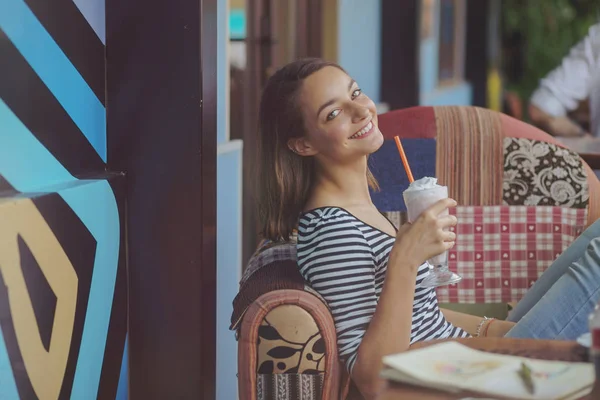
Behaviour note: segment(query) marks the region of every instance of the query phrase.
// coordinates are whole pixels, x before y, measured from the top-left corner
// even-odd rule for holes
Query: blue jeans
[[[574,340],[582,334],[588,332],[588,317],[600,299],[600,220],[597,220],[577,238],[565,252],[559,256],[551,266],[547,269],[510,314],[508,320],[517,324],[507,333],[505,337]]]

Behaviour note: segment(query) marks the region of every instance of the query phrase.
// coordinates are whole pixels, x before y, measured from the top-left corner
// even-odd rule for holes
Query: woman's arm
[[[456,205],[455,200],[445,199],[437,203],[424,213],[411,225],[406,225],[399,231],[388,262],[387,273],[376,311],[359,347],[357,360],[351,375],[362,394],[368,399],[376,397],[384,383],[379,377],[384,356],[408,350],[410,343],[412,324],[412,311],[418,267],[427,259],[451,248],[454,244],[455,234],[443,230],[456,224],[456,218],[452,216],[438,217],[443,210]]]
[[[367,399],[375,398],[383,387],[384,381],[378,377],[382,367],[382,358],[387,355],[398,353],[409,348],[412,323],[412,314],[417,270],[420,265],[419,261],[409,261],[403,258],[403,252],[394,248],[391,253],[386,277],[377,308],[365,333],[359,348],[357,360],[351,374],[355,383],[363,395]]]
[[[453,325],[461,328],[473,336],[477,336],[477,329],[484,319],[480,317],[451,310],[441,308],[445,318]],[[485,337],[502,337],[514,326],[513,322],[493,319],[495,320],[489,320],[483,323],[481,327],[481,333],[485,332]]]
[[[548,133],[554,136],[573,137],[583,136],[590,133],[585,131],[582,127],[568,117],[566,116],[555,116],[547,113],[535,105],[534,104],[530,104],[528,109],[530,118],[534,124]]]

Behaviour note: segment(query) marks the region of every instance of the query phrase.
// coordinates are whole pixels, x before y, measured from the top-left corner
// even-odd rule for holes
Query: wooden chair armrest
[[[261,324],[266,315],[274,309],[283,305],[295,305],[308,312],[315,322],[322,336],[325,347],[325,370],[323,386],[323,400],[335,400],[339,398],[341,371],[341,366],[338,360],[337,341],[335,328],[333,319],[329,310],[323,302],[311,293],[305,291],[288,289],[272,291],[261,296],[250,305],[243,318],[240,327],[238,347],[238,375],[240,399],[256,400],[257,369],[258,357],[257,353],[258,331]]]

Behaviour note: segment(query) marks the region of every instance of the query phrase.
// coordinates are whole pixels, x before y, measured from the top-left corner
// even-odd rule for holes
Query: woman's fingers
[[[448,208],[456,206],[456,201],[448,198],[437,202],[423,213],[411,224],[406,224],[399,228],[396,237],[397,243],[403,247],[407,253],[412,254],[412,259],[423,261],[448,250],[455,247],[456,235],[450,228],[457,225],[457,217],[447,213]]]
[[[454,242],[456,239],[456,235],[454,232],[448,231],[443,231],[442,238],[444,242]]]
[[[446,251],[451,249],[455,246],[455,242],[453,241],[446,241],[448,242],[444,242],[445,249]]]
[[[447,228],[451,227],[456,226],[458,221],[456,216],[452,215],[446,215],[444,216],[438,217],[438,226],[440,226],[440,228]]]
[[[444,211],[444,210],[448,208],[454,207],[458,204],[457,203],[454,199],[449,198],[445,198],[438,201],[432,205],[429,209],[424,212],[428,213],[432,216],[436,217]]]

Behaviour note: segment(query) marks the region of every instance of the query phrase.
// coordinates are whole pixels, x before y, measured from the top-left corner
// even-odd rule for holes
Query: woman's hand
[[[452,248],[455,243],[456,234],[447,229],[457,224],[457,220],[455,216],[447,215],[439,215],[449,208],[457,205],[456,201],[448,198],[439,201],[423,212],[413,223],[403,225],[397,233],[396,242],[392,251],[402,255],[402,258],[408,261],[409,265],[414,265],[419,266],[428,259],[444,252]]]

